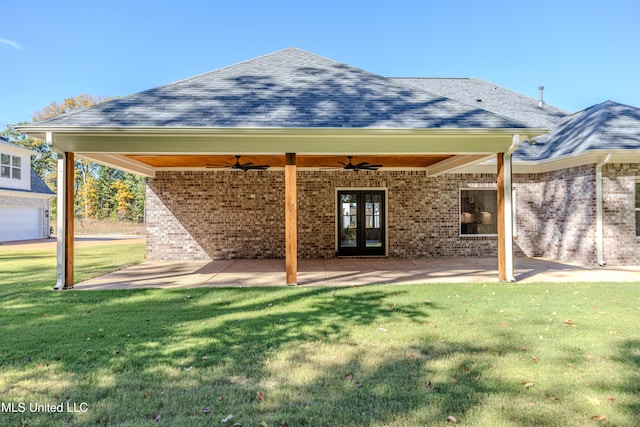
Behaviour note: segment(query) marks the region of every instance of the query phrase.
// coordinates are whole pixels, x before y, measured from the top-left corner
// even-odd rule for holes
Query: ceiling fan
[[[265,170],[269,168],[269,165],[255,165],[251,162],[244,163],[240,164],[240,155],[235,155],[236,163],[232,165],[207,165],[207,168],[226,168],[234,170],[241,170],[245,172],[249,170]]]
[[[382,164],[371,164],[368,162],[362,162],[355,164],[352,163],[353,156],[347,156],[349,163],[338,162],[343,165],[343,169],[350,171],[358,172],[361,170],[371,171],[375,171],[379,169],[379,168],[383,166]]]

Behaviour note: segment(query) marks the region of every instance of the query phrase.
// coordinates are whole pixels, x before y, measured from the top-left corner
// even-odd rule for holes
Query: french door
[[[340,190],[338,194],[338,256],[361,256],[386,255],[385,240],[385,192],[378,190]]]

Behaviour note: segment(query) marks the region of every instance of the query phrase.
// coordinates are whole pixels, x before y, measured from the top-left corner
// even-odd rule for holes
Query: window
[[[2,153],[0,156],[0,177],[5,178],[21,179],[21,157]]]
[[[480,189],[476,188],[474,189],[460,189],[460,215],[461,235],[497,235],[497,189]]]
[[[640,182],[636,182],[635,189],[635,206],[636,226],[636,237],[640,237]]]

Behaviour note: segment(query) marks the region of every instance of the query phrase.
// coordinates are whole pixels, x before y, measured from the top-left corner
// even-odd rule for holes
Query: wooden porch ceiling
[[[155,169],[176,168],[202,168],[231,166],[237,161],[233,155],[125,155],[129,159],[139,162]],[[445,160],[454,157],[450,155],[354,155],[353,163],[367,162],[371,164],[382,164],[384,168],[426,168]],[[296,166],[304,168],[338,168],[342,166],[339,162],[348,163],[347,155],[297,155]],[[257,165],[268,165],[275,168],[283,168],[285,164],[285,155],[242,155],[239,163],[246,163],[250,162]]]

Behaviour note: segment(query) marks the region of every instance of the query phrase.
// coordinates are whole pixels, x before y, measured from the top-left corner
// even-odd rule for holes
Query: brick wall
[[[270,170],[243,172],[214,171],[200,172],[159,172],[147,185],[147,226],[148,258],[154,260],[195,260],[249,258],[283,258],[285,253],[284,230],[284,171]],[[461,237],[459,221],[459,188],[495,186],[495,174],[463,174],[429,177],[422,171],[388,171],[349,173],[342,171],[298,171],[298,249],[300,258],[333,258],[336,250],[336,189],[386,189],[387,196],[388,255],[393,258],[497,256],[497,241],[495,237]],[[540,174],[519,174],[514,176],[516,216],[516,255],[537,256],[594,265],[596,261],[595,236],[595,165],[588,165],[566,170]],[[634,185],[639,173],[636,165],[606,165],[605,170],[606,257],[610,264],[639,263],[638,242],[635,238]]]
[[[147,257],[152,260],[194,260],[248,258],[284,258],[284,175],[282,171],[212,172],[160,172],[147,183]],[[459,188],[476,185],[495,185],[495,175],[460,175],[430,178],[423,171],[381,171],[374,173],[346,173],[342,171],[298,171],[298,249],[300,258],[335,258],[336,246],[336,190],[346,188],[379,188],[387,190],[388,253],[390,257],[421,257],[496,256],[497,242],[495,237],[459,237]]]
[[[516,199],[516,244],[525,255],[590,264],[596,264],[595,230],[596,218],[595,180],[595,165],[585,165],[580,167],[540,174],[519,174],[514,176]]]
[[[603,183],[604,213],[605,217],[604,226],[604,257],[607,265],[640,265],[640,239],[636,238],[635,195],[635,184],[640,181],[640,164],[609,164],[603,166]]]

